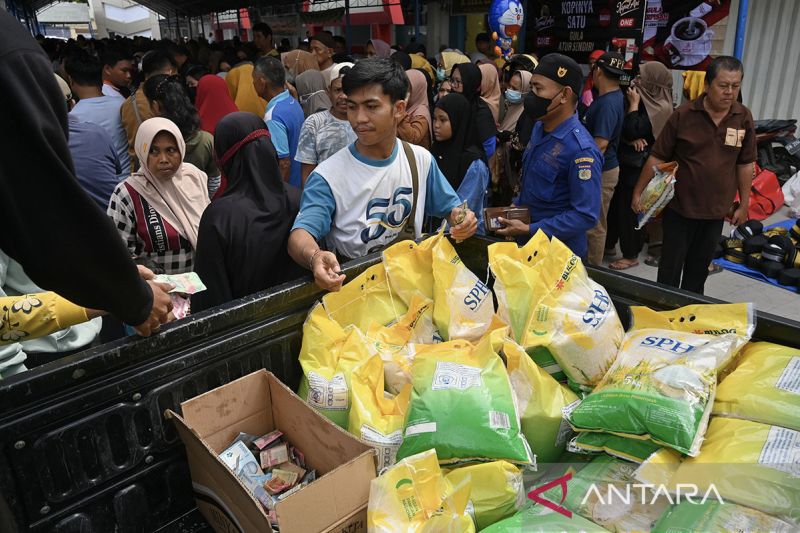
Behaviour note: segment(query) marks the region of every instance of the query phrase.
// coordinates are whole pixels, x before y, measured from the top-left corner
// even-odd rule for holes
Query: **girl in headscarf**
[[[525,146],[520,143],[516,125],[522,116],[524,108],[523,101],[524,97],[530,90],[530,82],[533,74],[525,70],[518,70],[511,75],[505,95],[504,110],[498,134],[498,145],[493,167],[492,176],[497,195],[493,195],[493,202],[497,201],[497,205],[509,205],[519,182],[522,156]]]
[[[471,121],[468,133],[475,138],[470,139],[470,144],[476,144],[482,148],[487,161],[494,155],[496,148],[496,136],[497,130],[496,123],[488,106],[480,96],[480,90],[482,82],[481,70],[473,63],[460,63],[453,67],[450,79],[454,92],[463,94],[470,103],[471,109]]]
[[[184,161],[186,146],[182,135],[177,125],[168,119],[157,117],[144,121],[139,127],[135,140],[135,150],[141,164],[140,170],[118,184],[111,196],[107,212],[112,219],[132,256],[136,259],[154,263],[167,274],[176,274],[192,271],[193,255],[197,245],[199,224],[203,212],[209,204],[208,180],[206,174],[190,163]]]
[[[454,66],[463,63],[471,63],[468,57],[458,51],[446,50],[437,55],[438,65],[436,73],[437,79],[441,82],[448,78],[449,73],[451,73]]]
[[[409,80],[409,97],[405,115],[398,125],[397,130],[397,137],[404,141],[421,146],[427,149],[431,147],[431,122],[428,98],[427,83],[423,74],[416,70],[407,70],[406,74]]]
[[[220,184],[220,173],[213,156],[213,136],[208,132],[200,128],[201,121],[197,109],[191,103],[183,86],[175,76],[157,75],[150,78],[145,82],[144,91],[154,115],[166,118],[173,122],[179,129],[185,142],[185,152],[183,156],[183,160],[194,165],[208,175],[212,196]]]
[[[390,45],[384,41],[379,39],[371,39],[367,44],[366,49],[366,53],[367,57],[371,57],[386,58],[390,57],[392,51]]]
[[[637,214],[631,209],[632,193],[651,148],[673,111],[672,88],[672,77],[670,71],[660,62],[649,62],[641,65],[639,74],[626,94],[627,105],[618,152],[620,167],[620,179],[611,202],[608,216],[609,230],[605,248],[613,248],[619,240],[623,258],[611,263],[609,267],[616,270],[623,270],[638,265],[638,257],[644,245],[644,230],[635,230],[637,223]],[[648,252],[656,248],[655,244],[656,237],[651,233],[651,241],[648,247]]]
[[[481,86],[481,97],[489,108],[496,123],[499,122],[499,116],[501,95],[498,72],[496,66],[491,62],[478,65],[482,75]]]
[[[320,71],[316,70],[309,70],[300,74],[295,80],[296,87],[298,95],[298,100],[302,107],[306,118],[311,115],[318,112],[330,109],[331,103],[324,78]]]
[[[443,97],[437,102],[434,112],[433,127],[434,141],[430,150],[437,164],[447,180],[456,191],[462,201],[466,201],[478,219],[478,233],[482,235],[484,230],[483,211],[486,206],[486,194],[489,181],[489,170],[481,148],[474,141],[474,135],[470,135],[472,106],[462,94],[452,93]]]
[[[287,72],[291,74],[293,78],[307,71],[312,70],[320,71],[319,64],[316,57],[309,52],[301,50],[295,50],[281,54],[281,60]]]
[[[192,296],[192,311],[197,312],[257,292],[302,276],[304,271],[288,256],[287,247],[289,232],[299,208],[300,192],[282,180],[275,150],[264,122],[253,114],[240,112],[227,115],[218,125],[215,136],[215,150],[226,178],[227,188],[206,210],[200,220],[195,270],[207,286],[207,290]]]
[[[200,128],[213,136],[217,124],[219,120],[228,114],[239,111],[229,94],[227,85],[223,79],[213,74],[204,75],[199,81],[197,87],[196,106],[200,119]]]

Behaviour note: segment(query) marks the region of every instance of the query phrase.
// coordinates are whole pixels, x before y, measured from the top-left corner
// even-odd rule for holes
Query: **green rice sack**
[[[541,505],[535,505],[527,508],[511,517],[501,521],[481,530],[481,533],[541,533],[564,532],[597,533],[604,533],[609,531],[579,515],[574,515],[570,518]]]
[[[789,533],[797,531],[797,526],[776,517],[771,516],[762,512],[727,501],[722,505],[713,497],[704,503],[684,501],[671,507],[652,528],[652,533],[676,533],[700,531],[737,533],[742,532],[758,532]]]
[[[593,432],[581,432],[569,442],[567,450],[577,453],[588,453],[593,454],[606,453],[612,456],[634,462],[641,463],[662,447],[648,440],[633,439],[607,433]]]

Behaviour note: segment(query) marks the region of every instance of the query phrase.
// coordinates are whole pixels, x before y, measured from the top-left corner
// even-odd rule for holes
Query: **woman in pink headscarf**
[[[495,65],[485,63],[478,65],[482,75],[481,84],[481,97],[486,103],[490,110],[494,119],[495,123],[499,122],[501,92],[500,88],[498,71]]]
[[[371,39],[367,44],[366,51],[366,55],[370,58],[375,57],[382,58],[386,58],[390,57],[392,51],[390,45],[384,41],[379,39]]]
[[[423,73],[413,69],[405,71],[409,81],[409,96],[405,116],[398,125],[397,136],[402,140],[429,149],[431,144],[431,117],[428,100],[427,89],[427,82]]]

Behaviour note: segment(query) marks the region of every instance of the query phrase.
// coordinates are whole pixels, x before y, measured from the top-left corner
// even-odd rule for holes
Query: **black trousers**
[[[631,207],[634,186],[629,186],[620,179],[611,201],[607,220],[608,228],[605,249],[612,249],[619,240],[622,254],[625,259],[637,259],[644,245],[644,230],[635,230],[638,221],[636,214]]]
[[[708,269],[723,228],[723,220],[711,220],[691,219],[684,217],[668,207],[664,210],[663,223],[663,244],[658,273],[658,282],[691,291],[703,295],[705,282],[708,276]]]

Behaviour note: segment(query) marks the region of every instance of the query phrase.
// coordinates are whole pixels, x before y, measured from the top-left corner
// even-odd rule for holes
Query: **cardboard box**
[[[368,502],[370,481],[376,476],[375,450],[343,430],[318,413],[266,370],[260,370],[180,404],[183,416],[168,409],[165,417],[172,419],[186,448],[196,501],[200,511],[217,532],[270,532],[268,517],[263,508],[219,458],[219,454],[230,446],[240,431],[261,436],[277,428],[282,431],[285,439],[304,453],[308,467],[318,471],[318,480],[277,504],[276,511],[281,533],[338,532],[352,533],[366,530],[366,507]]]

